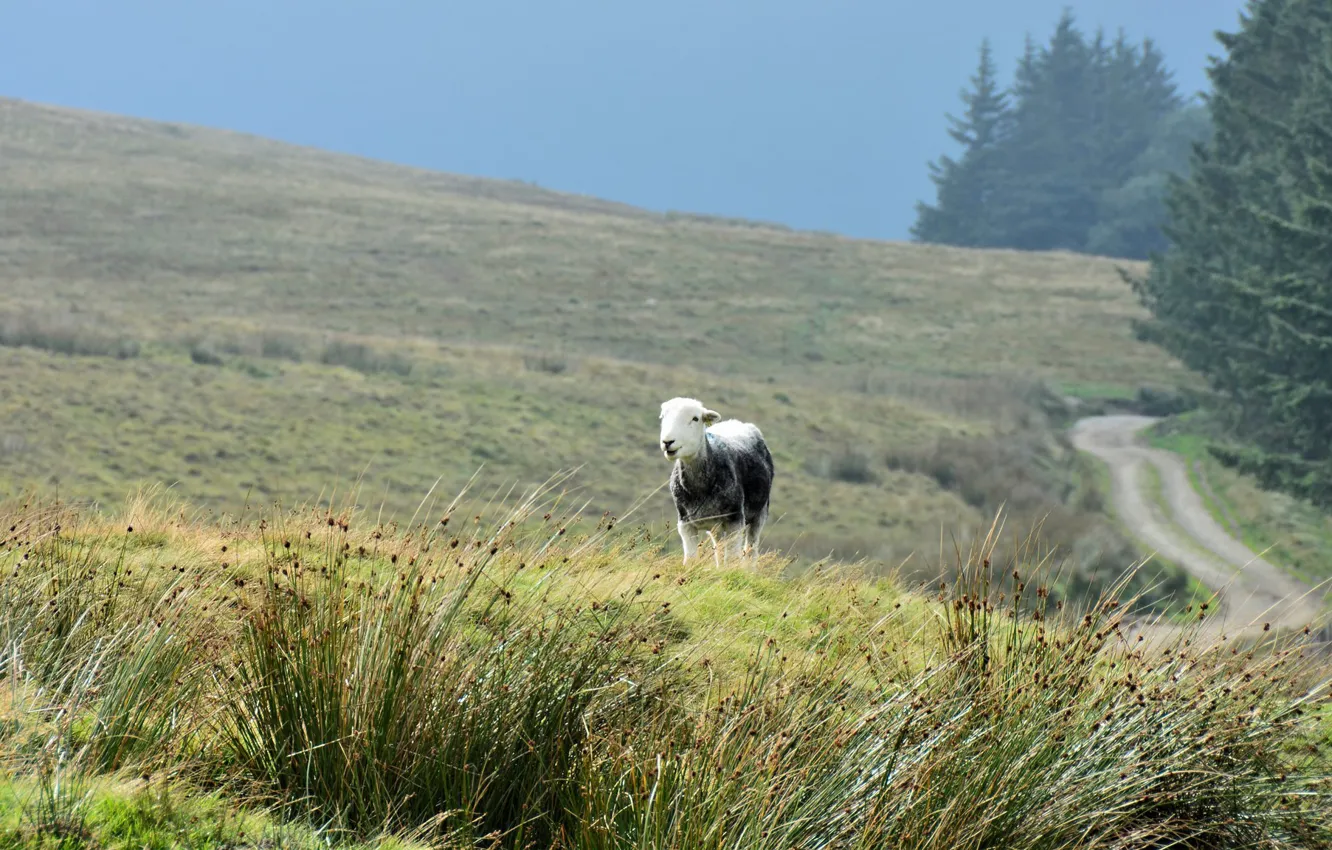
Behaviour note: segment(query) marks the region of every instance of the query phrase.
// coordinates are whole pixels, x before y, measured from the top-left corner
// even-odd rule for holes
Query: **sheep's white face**
[[[661,428],[659,445],[665,457],[671,460],[695,456],[702,450],[706,436],[706,428],[720,420],[720,414],[707,408],[698,400],[687,398],[676,398],[661,404]]]

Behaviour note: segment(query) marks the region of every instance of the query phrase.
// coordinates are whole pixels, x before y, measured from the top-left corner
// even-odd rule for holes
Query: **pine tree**
[[[1205,105],[1192,105],[1165,116],[1159,123],[1146,148],[1129,165],[1122,183],[1101,193],[1098,205],[1098,223],[1089,231],[1086,252],[1124,258],[1145,259],[1168,248],[1168,242],[1162,228],[1167,216],[1165,200],[1172,176],[1183,177],[1188,175],[1193,144],[1205,141],[1210,136],[1211,122]]]
[[[1133,160],[1143,146],[1140,142],[1142,131],[1141,122],[1135,119],[1139,109],[1137,82],[1138,66],[1140,61],[1138,48],[1130,42],[1121,28],[1114,41],[1097,59],[1096,70],[1097,86],[1093,101],[1096,108],[1096,147],[1099,170],[1108,186],[1121,186],[1130,179]]]
[[[1140,49],[1129,44],[1121,31],[1112,54],[1102,72],[1107,80],[1105,121],[1097,131],[1099,172],[1096,179],[1098,198],[1097,223],[1089,230],[1085,251],[1144,260],[1167,245],[1160,227],[1166,213],[1163,202],[1171,173],[1187,174],[1187,157],[1193,142],[1204,138],[1208,129],[1205,109],[1186,109],[1162,56],[1150,39],[1144,39]]]
[[[1231,453],[1233,461],[1271,486],[1278,486],[1332,504],[1332,285],[1326,276],[1332,256],[1332,92],[1332,11],[1303,3],[1303,13],[1291,23],[1308,39],[1303,46],[1309,51],[1299,95],[1291,102],[1289,122],[1274,128],[1273,158],[1281,189],[1280,201],[1252,211],[1265,228],[1268,262],[1257,266],[1247,280],[1262,291],[1262,313],[1267,325],[1261,357],[1254,357],[1252,396],[1262,401],[1263,413],[1246,435],[1255,445],[1251,450]]]
[[[1112,42],[1100,28],[1089,41],[1078,29],[1072,12],[1065,9],[1046,44],[1039,48],[1029,35],[1007,92],[998,87],[988,41],[982,46],[980,67],[962,96],[967,108],[962,119],[950,117],[950,134],[964,149],[960,158],[944,156],[929,166],[938,197],[934,204],[918,203],[912,234],[918,241],[1037,250],[1095,251],[1142,258],[1164,241],[1156,221],[1164,215],[1162,200],[1167,175],[1146,170],[1152,145],[1174,131],[1165,121],[1182,106],[1163,58],[1149,39],[1135,47],[1121,30]]]
[[[1040,52],[1029,33],[1024,36],[1024,48],[1015,70],[1014,81],[1009,91],[1010,104],[1016,107],[1009,114],[1009,127],[1016,123],[1017,107],[1031,100],[1039,84],[1041,71],[1040,60]]]
[[[917,241],[972,246],[997,246],[994,221],[990,206],[995,176],[995,158],[1006,117],[1006,98],[999,85],[990,43],[987,38],[980,44],[978,69],[970,80],[971,88],[960,93],[966,110],[961,118],[948,115],[950,137],[962,147],[963,153],[959,161],[945,155],[930,165],[931,179],[936,184],[937,198],[935,205],[917,203],[917,221],[910,231]]]
[[[1232,426],[1242,445],[1216,449],[1218,455],[1263,481],[1332,505],[1332,288],[1327,275],[1332,252],[1332,8],[1316,0],[1251,0],[1238,33],[1217,36],[1228,53],[1209,70],[1215,89],[1209,100],[1215,128],[1214,138],[1196,150],[1188,180],[1175,180],[1168,198],[1170,249],[1154,259],[1148,276],[1131,282],[1153,317],[1141,331],[1200,373],[1229,400]]]
[[[1159,134],[1161,124],[1183,107],[1170,73],[1150,39],[1144,39],[1141,49],[1131,44],[1121,29],[1113,43],[1099,55],[1095,70],[1097,82],[1093,97],[1097,120],[1095,130],[1096,159],[1098,192],[1118,187],[1143,174],[1136,167],[1139,159]]]
[[[1173,80],[1173,73],[1166,67],[1163,54],[1156,49],[1154,41],[1149,38],[1144,38],[1140,56],[1135,69],[1135,89],[1137,94],[1136,105],[1148,116],[1160,118],[1179,109],[1183,104],[1176,85]]]
[[[1261,332],[1257,294],[1241,283],[1249,262],[1241,247],[1257,237],[1257,229],[1240,204],[1243,193],[1254,191],[1266,169],[1255,157],[1267,154],[1252,136],[1253,123],[1247,117],[1250,106],[1249,80],[1257,70],[1255,60],[1270,61],[1271,51],[1254,51],[1259,44],[1270,43],[1282,0],[1250,0],[1256,12],[1236,37],[1219,36],[1230,55],[1208,70],[1215,87],[1208,101],[1216,129],[1213,143],[1195,155],[1188,182],[1174,182],[1167,204],[1169,223],[1165,230],[1173,249],[1160,261],[1153,264],[1148,278],[1134,282],[1135,289],[1152,314],[1152,320],[1139,325],[1140,336],[1161,345],[1194,370],[1206,376],[1216,390],[1234,400],[1237,417],[1245,419],[1246,365]]]
[[[1095,127],[1091,94],[1095,87],[1092,54],[1070,11],[1064,11],[1047,46],[1037,51],[1029,46],[1018,66],[1012,93],[1012,114],[1001,160],[1002,183],[997,201],[1006,224],[1003,245],[1024,250],[1080,249],[1095,218],[1096,196],[1086,180],[1092,165],[1091,141]]]

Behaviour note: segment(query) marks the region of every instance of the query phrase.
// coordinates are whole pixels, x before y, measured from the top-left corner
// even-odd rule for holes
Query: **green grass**
[[[1032,439],[1055,442],[1070,410],[1047,386],[1092,388],[1098,396],[1130,396],[1139,385],[1189,381],[1181,366],[1133,338],[1129,320],[1143,313],[1110,261],[1073,255],[988,252],[854,240],[700,216],[663,215],[510,183],[424,172],[221,132],[0,100],[0,185],[12,225],[0,238],[0,351],[0,484],[11,491],[30,484],[110,505],[138,484],[167,484],[194,504],[225,513],[278,501],[289,504],[360,481],[366,503],[403,519],[432,485],[454,492],[471,479],[500,494],[575,466],[591,507],[621,516],[645,498],[635,517],[670,526],[665,465],[654,451],[657,404],[673,394],[691,395],[764,427],[779,466],[770,543],[810,563],[828,555],[937,569],[940,541],[979,534],[1001,501],[1026,525],[1052,511],[1047,540],[1069,552],[1106,529],[1094,514],[1067,502],[1075,464],[1060,450],[1030,466]],[[967,480],[943,483],[928,471],[892,468],[895,457],[929,455],[940,444],[967,456]]]
[[[71,788],[58,788],[54,782],[44,788],[41,781],[23,776],[0,781],[0,846],[25,850],[46,850],[59,847],[133,848],[139,850],[227,850],[242,847],[263,847],[275,850],[314,850],[328,847],[328,836],[306,825],[282,821],[268,812],[247,809],[219,794],[142,778],[79,778]],[[345,850],[414,850],[428,846],[391,835],[368,841],[342,841]]]
[[[0,179],[9,223],[0,240],[0,488],[60,494],[66,505],[12,504],[0,522],[0,845],[44,847],[393,845],[654,848],[1200,846],[1328,846],[1326,663],[1283,645],[1145,648],[1118,628],[1129,608],[1176,618],[1190,583],[1166,566],[1169,595],[1140,596],[1157,567],[1115,580],[1137,553],[1103,512],[1108,488],[1060,433],[1075,409],[1061,399],[1127,400],[1143,386],[1192,385],[1183,368],[1131,334],[1141,309],[1106,259],[867,242],[703,216],[663,215],[510,183],[422,172],[225,133],[0,100]],[[658,402],[680,393],[762,425],[779,466],[768,552],[758,565],[680,565],[655,437]],[[168,487],[179,503],[123,497],[137,486]],[[533,503],[522,496],[563,469],[578,471]]]
[[[1090,401],[1104,400],[1129,401],[1133,396],[1134,387],[1118,382],[1100,382],[1066,381],[1059,384],[1059,390],[1064,394],[1079,399]]]
[[[41,376],[0,403],[7,431],[24,436],[24,449],[7,458],[1,480],[13,487],[57,485],[64,494],[114,504],[126,488],[163,482],[192,501],[221,510],[294,501],[305,493],[360,484],[363,502],[405,520],[437,479],[454,490],[479,471],[486,487],[529,485],[563,469],[581,468],[577,482],[596,510],[621,514],[645,498],[640,514],[660,523],[671,520],[669,497],[661,488],[669,469],[655,449],[655,407],[662,392],[702,392],[720,409],[742,411],[765,425],[782,478],[773,502],[772,543],[819,557],[832,551],[896,562],[946,528],[981,525],[978,511],[954,493],[912,474],[883,468],[890,447],[922,445],[941,432],[981,433],[983,426],[879,396],[837,397],[793,386],[781,402],[768,390],[699,374],[587,359],[575,375],[528,370],[515,354],[434,351],[418,358],[420,375],[373,375],[315,364],[284,364],[262,379],[239,369],[197,366],[181,355],[141,356],[129,371],[114,361],[65,362],[43,352],[0,349],[0,370]],[[880,475],[872,485],[838,479],[815,467],[828,447],[860,446]]]
[[[1179,454],[1185,459],[1191,481],[1217,522],[1241,539],[1249,548],[1307,582],[1316,583],[1332,578],[1332,517],[1307,502],[1260,487],[1253,480],[1222,465],[1206,450],[1214,429],[1204,412],[1166,420],[1153,427],[1148,433],[1150,444]]]
[[[381,339],[422,338],[452,343],[520,345],[577,359],[584,353],[846,389],[855,381],[888,383],[920,377],[1041,375],[1052,380],[1133,386],[1184,370],[1133,337],[1127,320],[1142,313],[1110,261],[1071,255],[986,252],[848,240],[830,236],[657,215],[523,186],[430,173],[208,130],[168,130],[165,125],[4,101],[6,156],[0,170],[16,229],[6,234],[8,297],[17,304],[66,308],[71,303],[150,338],[188,332],[201,337],[258,324],[271,331],[351,332]]]
[[[265,846],[413,842],[438,847],[776,848],[841,846],[1054,848],[1089,841],[1095,846],[1324,847],[1329,839],[1328,662],[1300,636],[1270,636],[1258,644],[1138,643],[1120,625],[1138,607],[1121,582],[1089,607],[1050,594],[1051,568],[1031,546],[1004,553],[992,532],[978,549],[959,553],[955,577],[926,596],[845,565],[785,578],[787,563],[771,557],[756,565],[678,565],[650,532],[561,510],[557,489],[531,494],[513,516],[478,524],[467,498],[443,507],[448,520],[392,529],[355,510],[267,513],[239,522],[199,522],[178,504],[136,500],[118,517],[75,512],[36,500],[4,510],[0,566],[0,770],[0,838],[14,846]]]

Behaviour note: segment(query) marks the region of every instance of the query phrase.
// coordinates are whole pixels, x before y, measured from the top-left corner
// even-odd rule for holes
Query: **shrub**
[[[879,478],[872,467],[869,454],[863,450],[849,446],[837,452],[817,459],[807,467],[811,473],[832,480],[858,484],[869,484],[877,482]]]
[[[1149,416],[1164,417],[1188,412],[1197,408],[1199,404],[1197,397],[1189,392],[1159,387],[1143,386],[1138,388],[1134,402],[1134,408],[1143,415]]]
[[[320,363],[342,366],[367,374],[387,372],[406,377],[413,371],[413,364],[410,360],[395,352],[389,353],[382,353],[363,343],[340,340],[332,340],[326,344],[320,356]]]
[[[270,538],[262,601],[245,623],[233,688],[228,690],[222,732],[248,774],[314,814],[363,833],[386,825],[407,828],[436,821],[448,829],[515,830],[519,838],[546,846],[566,819],[558,803],[561,787],[599,729],[642,723],[633,694],[652,680],[634,676],[638,654],[648,654],[632,626],[644,605],[614,605],[588,611],[576,603],[557,605],[540,593],[513,592],[514,569],[499,566],[493,555],[506,540],[480,541],[463,552],[439,545],[449,555],[414,557],[362,582],[337,544],[306,548],[298,539],[293,547]]]
[[[977,437],[948,436],[929,444],[890,451],[884,460],[888,469],[926,475],[975,509],[993,515],[1001,510],[1008,516],[1009,538],[1025,535],[1027,529],[1039,526],[1042,543],[1058,551],[1066,569],[1059,581],[1058,593],[1061,597],[1078,598],[1097,595],[1108,579],[1138,558],[1138,549],[1101,514],[1101,497],[1089,473],[1064,434],[1038,430],[1024,430]],[[1162,611],[1189,589],[1189,581],[1180,569],[1154,566],[1152,573],[1135,572],[1133,590],[1143,594],[1143,603]]]
[[[224,365],[225,359],[212,342],[200,340],[191,344],[189,350],[191,361],[198,365]]]
[[[269,359],[280,359],[295,362],[302,362],[304,354],[303,348],[298,339],[288,335],[270,331],[266,331],[262,335],[260,341],[260,352],[262,357]]]
[[[0,346],[34,348],[67,355],[113,357],[119,359],[129,359],[139,356],[141,347],[138,341],[124,334],[91,325],[90,320],[71,313],[29,311],[0,316]]]
[[[542,372],[555,375],[562,374],[569,370],[571,365],[567,358],[560,355],[547,353],[530,353],[524,355],[523,360],[525,368],[530,371]]]

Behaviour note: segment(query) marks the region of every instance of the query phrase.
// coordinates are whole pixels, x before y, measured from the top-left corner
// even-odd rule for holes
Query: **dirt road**
[[[1143,445],[1138,433],[1156,420],[1152,417],[1125,415],[1088,417],[1077,422],[1070,433],[1074,446],[1101,459],[1109,466],[1112,476],[1112,506],[1117,517],[1144,546],[1185,569],[1210,588],[1219,592],[1220,610],[1208,618],[1212,629],[1232,635],[1262,629],[1264,623],[1299,629],[1319,618],[1320,606],[1308,587],[1258,556],[1217,524],[1189,480],[1184,462],[1175,454]],[[1161,480],[1163,500],[1169,515],[1144,491],[1143,470],[1148,464],[1155,468]]]

